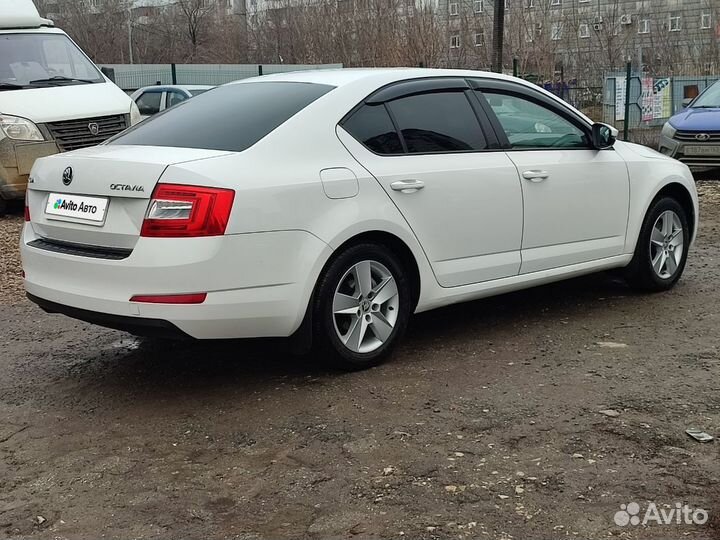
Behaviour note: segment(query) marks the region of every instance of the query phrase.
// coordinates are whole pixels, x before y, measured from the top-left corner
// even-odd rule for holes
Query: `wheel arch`
[[[322,276],[328,266],[334,259],[339,254],[348,248],[352,246],[364,243],[372,243],[382,246],[386,248],[401,259],[401,263],[408,273],[410,280],[412,291],[412,309],[414,310],[417,305],[419,299],[421,288],[421,284],[420,269],[415,255],[407,243],[398,236],[390,232],[382,230],[369,230],[361,232],[355,234],[346,239],[334,249],[332,254],[325,263],[321,271],[320,276]]]
[[[691,233],[691,242],[693,242],[696,232],[697,215],[693,198],[686,186],[676,181],[671,181],[660,188],[650,202],[646,212],[659,200],[665,197],[670,197],[676,200],[682,206],[686,213],[689,221],[689,225]]]
[[[698,215],[698,206],[694,180],[681,172],[658,177],[653,174],[663,171],[649,170],[642,168],[635,170],[631,168],[630,201],[630,207],[626,240],[625,253],[630,254],[634,253],[642,226],[650,209],[656,202],[664,197],[669,196],[677,200],[686,212],[689,220],[691,243],[693,242],[697,233]],[[636,180],[632,181],[634,176]]]
[[[327,268],[338,255],[351,246],[366,243],[372,243],[384,246],[393,253],[400,256],[403,267],[408,269],[412,291],[412,313],[419,302],[422,284],[421,271],[416,255],[405,240],[393,233],[380,229],[370,229],[350,234],[344,238],[328,244],[332,247],[332,251],[315,274],[315,279],[305,309],[305,313],[298,327],[290,337],[294,349],[299,352],[309,351],[312,345],[313,310],[316,300],[318,285]]]

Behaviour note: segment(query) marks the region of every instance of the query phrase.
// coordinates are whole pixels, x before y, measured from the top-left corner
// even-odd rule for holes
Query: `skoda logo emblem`
[[[703,142],[709,141],[711,137],[709,134],[705,133],[702,133],[695,136],[696,140]]]
[[[92,122],[87,125],[88,129],[92,135],[98,135],[99,131],[99,127],[97,123],[93,122]]]
[[[70,185],[73,179],[73,171],[71,167],[66,167],[68,168],[65,168],[62,174],[62,181],[65,186],[66,186]]]

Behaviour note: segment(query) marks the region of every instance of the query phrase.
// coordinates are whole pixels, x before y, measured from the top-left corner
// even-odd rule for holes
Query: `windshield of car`
[[[102,75],[66,35],[51,33],[8,33],[0,35],[0,91],[77,84],[104,82]]]
[[[137,145],[208,149],[240,152],[250,147],[304,108],[334,88],[328,85],[296,82],[249,82],[226,85],[182,102],[138,124],[111,140],[108,144]]]
[[[196,96],[201,94],[204,93],[210,89],[192,89],[194,90],[189,90],[189,91],[192,96]]]
[[[691,105],[692,108],[720,108],[720,81],[710,87],[697,98]]]

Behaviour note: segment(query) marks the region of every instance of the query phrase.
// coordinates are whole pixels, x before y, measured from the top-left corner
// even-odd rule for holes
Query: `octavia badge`
[[[695,136],[696,140],[700,141],[701,142],[705,142],[709,141],[711,137],[709,134],[705,133],[701,133]]]
[[[95,136],[98,135],[99,131],[99,127],[97,123],[93,122],[90,122],[87,127],[91,134]]]
[[[65,168],[62,174],[62,181],[65,186],[69,186],[71,183],[73,179],[73,171],[71,167],[66,167],[68,168]]]

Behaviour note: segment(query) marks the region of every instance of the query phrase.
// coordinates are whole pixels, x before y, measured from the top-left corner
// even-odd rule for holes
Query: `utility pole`
[[[505,0],[494,0],[493,42],[493,70],[498,73],[503,72],[503,52],[504,32],[505,26],[504,22],[505,10]]]

